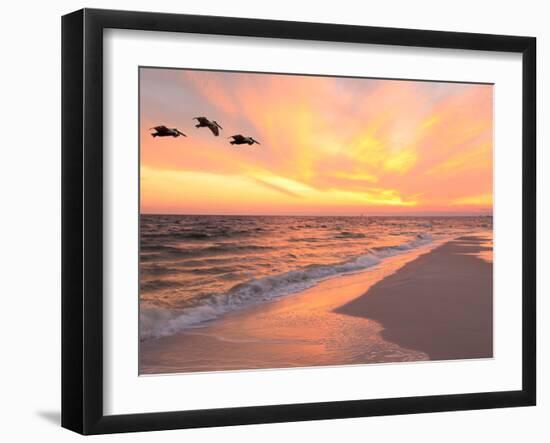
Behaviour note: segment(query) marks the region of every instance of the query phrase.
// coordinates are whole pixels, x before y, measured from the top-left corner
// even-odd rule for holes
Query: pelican
[[[176,128],[168,128],[164,125],[160,125],[149,129],[157,131],[151,134],[154,137],[166,137],[168,136],[177,137],[181,136],[185,137],[187,136]]]
[[[259,145],[261,144],[253,138],[251,137],[244,136],[240,134],[238,134],[230,137],[229,138],[233,140],[229,143],[232,145],[238,145],[245,144],[252,145],[255,143]]]
[[[199,128],[204,127],[208,127],[215,136],[219,136],[219,129],[224,129],[215,121],[210,121],[207,117],[201,116],[203,117],[194,117],[194,119],[198,121],[198,124],[194,127]]]

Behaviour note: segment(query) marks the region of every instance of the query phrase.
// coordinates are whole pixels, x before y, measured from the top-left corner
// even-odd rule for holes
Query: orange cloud
[[[366,213],[370,210],[393,212],[406,208],[410,211],[455,211],[457,206],[490,210],[492,203],[492,149],[493,143],[492,86],[465,84],[231,73],[175,70],[162,73],[145,73],[142,79],[141,130],[142,204],[143,211],[178,212],[292,213]],[[179,127],[190,136],[185,139],[152,139],[147,128],[161,123]],[[217,139],[207,130],[194,128],[191,118],[199,114],[212,115],[225,128]],[[236,133],[251,135],[261,141],[261,146],[231,147],[226,137]]]

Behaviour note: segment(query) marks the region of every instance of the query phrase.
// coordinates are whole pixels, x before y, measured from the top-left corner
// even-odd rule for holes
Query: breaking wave
[[[329,278],[361,271],[376,265],[385,258],[409,251],[428,244],[432,242],[432,237],[428,234],[417,234],[414,240],[398,245],[374,248],[370,249],[365,253],[336,264],[313,264],[300,269],[293,270],[279,274],[252,279],[234,286],[225,293],[213,294],[202,297],[197,304],[185,308],[173,309],[151,305],[140,306],[140,340],[147,340],[174,334],[187,329],[199,327],[206,322],[214,320],[229,312],[259,303],[268,301],[305,290],[314,286],[320,282]]]

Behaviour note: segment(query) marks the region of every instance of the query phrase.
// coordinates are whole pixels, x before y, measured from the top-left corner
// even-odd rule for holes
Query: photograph
[[[139,66],[139,375],[415,362],[430,360],[484,359],[493,358],[493,84],[399,79],[209,70]]]
[[[62,356],[49,366],[61,388],[60,426],[84,436],[159,431],[172,440],[180,435],[169,431],[203,428],[217,441],[233,426],[236,440],[258,428],[249,441],[261,440],[269,423],[273,442],[318,434],[332,440],[350,433],[349,427],[368,419],[369,435],[388,437],[388,423],[406,422],[406,426],[390,426],[398,438],[426,437],[426,419],[434,437],[456,428],[457,442],[469,437],[459,430],[485,429],[484,438],[513,436],[520,415],[536,441],[541,416],[540,399],[537,306],[540,282],[541,171],[537,146],[537,108],[541,106],[536,87],[544,19],[527,20],[530,11],[496,14],[493,6],[472,13],[467,7],[429,17],[404,13],[401,23],[368,14],[363,21],[357,8],[339,8],[333,16],[293,2],[287,15],[230,6],[163,11],[85,8],[64,13],[61,20],[61,68],[51,72],[62,92],[46,103],[61,99],[60,111],[33,123],[33,134],[60,128],[50,119],[60,117],[61,159],[54,182],[61,186],[61,207],[36,198],[36,181],[28,181],[29,198],[15,200],[28,214],[10,211],[17,224],[31,219],[37,238],[62,241],[59,250],[61,272],[47,272],[61,290],[61,304],[37,298],[45,303],[36,313],[58,326],[40,329],[56,339],[57,350],[33,345],[15,347],[36,350],[22,367],[35,371],[37,361]],[[56,235],[40,235],[36,218],[44,205],[57,211],[62,223]],[[34,163],[50,177],[47,162],[10,162],[19,184]],[[59,391],[41,375],[36,382],[49,390],[52,408],[59,403]],[[28,254],[16,234],[20,259],[12,261],[28,274]],[[29,344],[44,338],[30,327]],[[44,418],[49,411],[37,396]],[[52,92],[39,81],[40,94]],[[29,428],[25,419],[13,429]],[[6,134],[21,139],[21,130]],[[469,416],[467,426],[455,426]],[[52,247],[37,250],[51,255]]]

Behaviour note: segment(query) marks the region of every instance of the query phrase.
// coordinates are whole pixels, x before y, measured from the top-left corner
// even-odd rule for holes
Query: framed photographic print
[[[63,173],[62,426],[84,434],[93,434],[535,405],[536,395],[535,315],[536,293],[535,77],[536,43],[535,38],[250,19],[84,9],[62,17]]]

